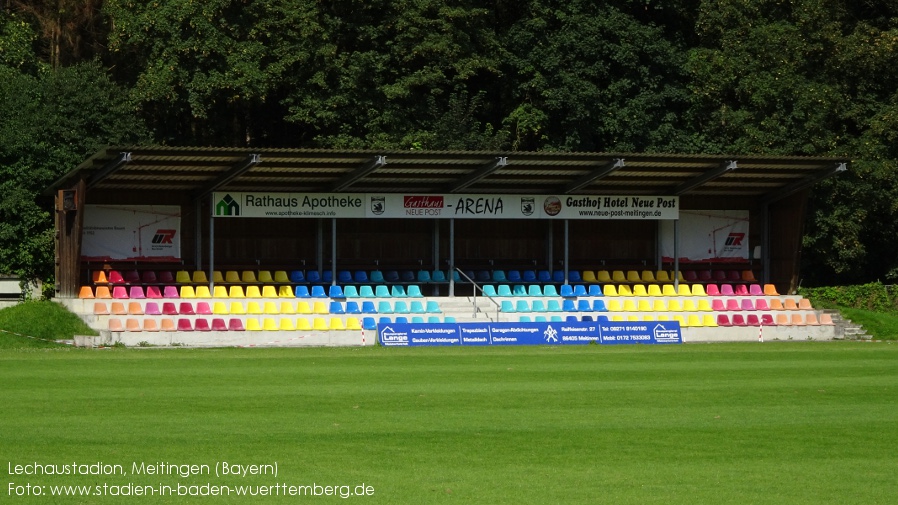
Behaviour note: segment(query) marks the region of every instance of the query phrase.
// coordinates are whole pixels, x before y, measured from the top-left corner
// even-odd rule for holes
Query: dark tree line
[[[52,269],[49,206],[36,195],[102,145],[140,142],[173,145],[355,148],[610,151],[848,156],[854,160],[851,172],[816,186],[806,229],[803,276],[810,283],[855,282],[898,278],[896,152],[898,113],[898,2],[839,0],[537,0],[477,2],[462,0],[350,0],[339,2],[299,0],[5,0],[0,13],[0,270],[46,279]]]

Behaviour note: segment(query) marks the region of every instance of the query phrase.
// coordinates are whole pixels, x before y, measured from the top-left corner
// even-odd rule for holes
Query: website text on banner
[[[445,323],[425,324],[391,323],[378,325],[378,334],[381,345],[390,347],[435,346],[550,345],[564,345],[598,343],[611,344],[653,344],[682,343],[679,321],[649,322],[634,322],[576,321],[569,322],[487,323]]]
[[[213,216],[218,217],[292,218],[403,218],[514,219],[606,219],[673,220],[679,218],[679,196],[627,196],[537,195],[432,194],[428,195],[343,193],[335,194],[218,192],[213,194]]]

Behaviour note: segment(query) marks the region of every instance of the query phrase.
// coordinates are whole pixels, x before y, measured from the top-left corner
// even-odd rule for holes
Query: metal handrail
[[[459,274],[470,282],[474,286],[473,297],[473,309],[474,307],[473,317],[476,318],[477,312],[477,290],[479,289],[483,297],[485,297],[496,306],[496,322],[498,322],[501,305],[490,296],[484,293],[482,287],[473,279],[467,275],[457,267],[455,269]]]

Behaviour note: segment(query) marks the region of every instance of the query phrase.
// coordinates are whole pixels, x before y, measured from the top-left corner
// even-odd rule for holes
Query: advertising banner
[[[602,219],[671,220],[679,217],[679,198],[675,196],[603,196],[533,195],[435,194],[329,194],[218,192],[213,195],[213,216],[218,217],[296,218],[439,218],[478,219]]]
[[[82,241],[82,259],[89,261],[126,260],[141,260],[180,259],[180,226],[181,212],[179,206],[136,206],[86,205],[84,209],[84,219]]]
[[[680,246],[679,257],[694,261],[741,261],[749,259],[749,210],[692,211],[681,211],[679,219]],[[667,259],[674,258],[674,232],[673,223],[661,223],[661,240],[662,256]]]
[[[378,325],[378,333],[381,345],[394,347],[431,346],[541,345],[567,345],[597,343],[620,344],[632,343],[651,344],[682,343],[679,322],[614,322],[574,321],[570,322],[468,323],[444,323],[424,324],[390,323]]]

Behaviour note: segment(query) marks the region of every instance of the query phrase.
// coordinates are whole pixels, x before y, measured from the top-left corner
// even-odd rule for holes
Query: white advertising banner
[[[214,217],[303,218],[404,218],[515,219],[604,219],[673,220],[679,217],[679,198],[675,196],[614,196],[440,194],[327,194],[218,192],[213,195]]]
[[[692,261],[703,261],[707,260],[718,261],[749,260],[749,210],[681,211],[679,220],[680,248],[679,252],[680,258]],[[662,247],[662,257],[670,259],[674,258],[674,227],[672,223],[661,223]]]
[[[136,260],[151,259],[157,261],[164,258],[179,259],[181,255],[180,250],[180,227],[181,211],[179,206],[144,206],[86,205],[84,211],[84,219],[82,243],[82,259],[94,261],[117,260]]]

